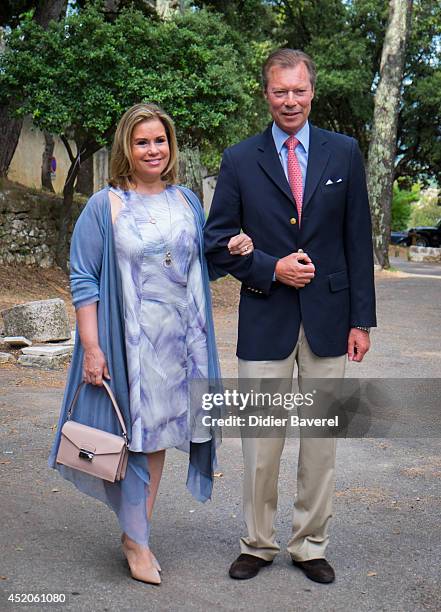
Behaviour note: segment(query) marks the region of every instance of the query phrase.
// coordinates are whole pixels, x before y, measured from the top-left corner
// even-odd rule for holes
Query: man
[[[280,49],[270,55],[263,68],[264,93],[274,123],[264,132],[225,150],[205,235],[206,255],[211,264],[242,281],[240,302],[237,355],[239,359],[239,378],[292,378],[296,361],[300,388],[311,378],[342,379],[347,355],[351,361],[361,362],[370,345],[369,328],[376,325],[371,225],[363,161],[356,141],[350,137],[313,127],[308,122],[316,79],[315,67],[309,56],[297,50]],[[292,536],[287,547],[293,563],[315,582],[328,583],[335,579],[334,571],[325,558],[334,486],[335,438],[301,437]],[[284,438],[243,438],[244,474],[244,515],[249,535],[241,539],[241,553],[230,568],[230,577],[238,579],[253,578],[263,566],[270,564],[280,548],[275,539],[273,523],[277,507],[277,490],[280,459]],[[228,240],[241,229],[250,236],[255,250],[246,257],[234,257],[227,248]]]

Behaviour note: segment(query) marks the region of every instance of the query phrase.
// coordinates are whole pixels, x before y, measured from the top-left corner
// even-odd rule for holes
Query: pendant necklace
[[[169,215],[169,240],[167,244],[167,242],[156,224],[157,224],[157,220],[152,216],[148,210],[147,211],[149,218],[149,222],[155,226],[161,238],[164,245],[165,251],[165,256],[162,264],[166,267],[170,267],[173,262],[171,249],[172,237],[172,231],[171,210],[167,191],[166,187],[164,191],[167,203]]]

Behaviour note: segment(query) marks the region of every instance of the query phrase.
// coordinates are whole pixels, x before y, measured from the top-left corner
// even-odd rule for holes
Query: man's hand
[[[232,237],[229,241],[227,247],[231,255],[241,255],[246,256],[253,252],[254,248],[253,242],[249,236],[244,233],[242,233]]]
[[[299,253],[296,252],[278,260],[275,269],[276,280],[285,284],[299,289],[310,283],[315,275],[315,268],[311,260],[306,253],[301,252]]]
[[[370,348],[370,340],[369,333],[365,331],[355,328],[351,328],[348,339],[348,361],[362,362],[364,356]]]
[[[83,372],[83,379],[85,382],[93,385],[102,386],[103,382],[103,378],[110,379],[110,377],[106,362],[105,356],[99,346],[84,349]]]

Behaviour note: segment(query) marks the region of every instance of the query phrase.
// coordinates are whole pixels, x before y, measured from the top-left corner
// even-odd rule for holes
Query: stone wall
[[[59,197],[49,194],[30,191],[18,185],[6,181],[0,188],[0,264],[15,264],[38,265],[45,268],[55,265],[55,247],[57,239],[57,217],[63,200]],[[77,203],[75,211],[75,219],[78,215],[81,205]]]

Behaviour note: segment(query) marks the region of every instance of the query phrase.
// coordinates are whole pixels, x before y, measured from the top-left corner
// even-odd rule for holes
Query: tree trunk
[[[73,200],[75,189],[75,183],[79,172],[80,166],[78,162],[78,157],[72,160],[67,179],[63,191],[63,204],[59,212],[58,235],[55,258],[58,265],[67,272],[69,272],[68,259],[69,261],[69,232],[72,222]]]
[[[68,0],[43,0],[37,3],[37,5],[34,16],[34,20],[45,29],[46,29],[50,21],[54,20],[57,21],[65,16],[67,7]]]
[[[7,104],[3,105],[0,105],[0,177],[6,177],[8,170],[16,149],[21,131],[23,120],[15,118],[11,115],[15,107],[11,104]]]
[[[23,121],[13,117],[14,103],[0,106],[0,178],[6,176],[18,143]],[[67,5],[67,0],[44,0],[38,3],[34,15],[34,20],[45,29],[51,20],[57,20],[65,16]]]
[[[86,160],[82,160],[81,166],[78,175],[76,186],[76,192],[85,195],[89,197],[92,195],[94,188],[94,164],[93,155]]]
[[[200,159],[200,153],[198,148],[183,148],[179,154],[179,181],[184,185],[196,193],[202,204],[203,200],[202,173],[202,165]]]
[[[63,205],[60,207],[58,221],[58,236],[55,257],[57,263],[60,267],[68,272],[69,248],[69,236],[72,225],[73,201],[78,176],[82,167],[101,147],[96,142],[90,143],[90,142],[83,145],[76,143],[76,154],[74,154],[66,135],[61,135],[61,140],[63,141],[71,163],[63,190]]]
[[[406,44],[410,28],[410,21],[412,9],[412,0],[389,0],[389,18],[383,46],[380,68],[380,78],[375,96],[373,124],[368,156],[368,184],[371,206],[373,225],[374,254],[375,262],[383,268],[389,267],[388,250],[391,220],[391,209],[394,169],[396,155],[398,114],[401,97],[401,87],[405,60]]]
[[[42,156],[42,167],[41,178],[42,186],[52,192],[56,192],[53,187],[51,175],[52,175],[52,159],[55,145],[53,136],[48,132],[44,130],[45,144]]]

